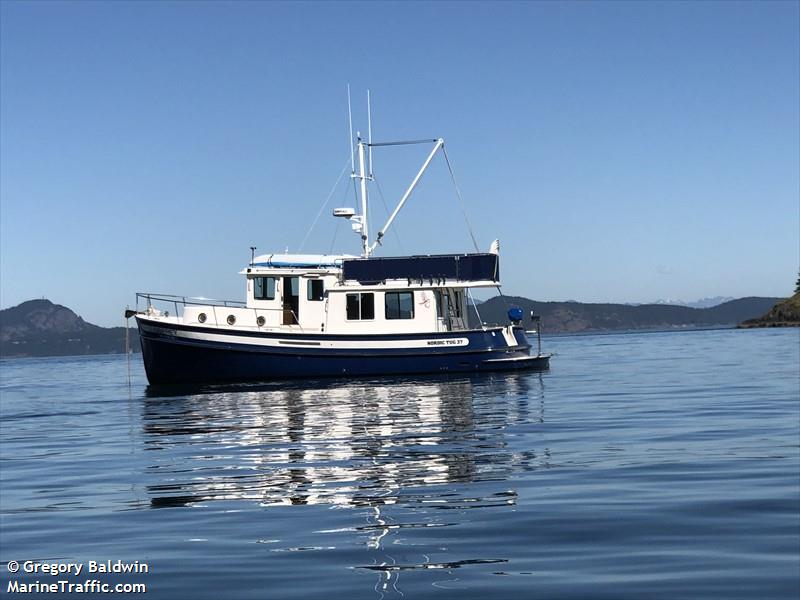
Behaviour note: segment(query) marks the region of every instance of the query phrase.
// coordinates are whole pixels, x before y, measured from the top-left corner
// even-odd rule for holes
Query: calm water
[[[148,388],[138,354],[132,362],[132,386],[127,384],[124,356],[2,361],[0,594],[10,582],[63,581],[145,582],[148,598],[778,598],[797,599],[800,585],[800,330],[718,331],[551,337],[544,344],[557,354],[548,373],[344,381],[324,381],[175,391],[170,395]],[[148,563],[150,573],[80,577],[8,574],[7,560],[87,563],[108,560]]]

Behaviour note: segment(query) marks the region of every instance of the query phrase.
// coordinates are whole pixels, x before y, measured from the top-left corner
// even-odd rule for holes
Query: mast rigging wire
[[[348,162],[347,159],[335,183],[331,189],[305,236],[300,244],[299,251],[302,251],[307,240],[321,215],[334,193],[346,171]]]
[[[462,195],[454,175],[450,161],[445,148],[443,144],[441,149],[446,161],[449,172],[458,197],[463,216],[468,228],[471,239],[475,248],[476,252],[480,252],[472,227],[467,215]],[[508,307],[509,303],[507,299],[504,295],[499,285],[497,285],[496,288],[504,304]],[[470,294],[476,314],[481,318],[474,300]]]
[[[474,310],[477,316],[479,322],[479,326],[483,329],[484,328],[484,324],[476,303],[472,294],[470,288],[466,288],[467,290],[467,294],[472,304]]]
[[[333,250],[337,237],[340,225],[341,225],[341,221],[337,220],[336,228],[335,228],[329,251],[329,254],[333,254]]]
[[[467,215],[462,195],[456,181],[455,176],[444,145],[442,145],[441,148],[443,154],[455,189],[459,200],[461,210],[476,252],[480,253],[480,251],[475,237],[473,229]]]

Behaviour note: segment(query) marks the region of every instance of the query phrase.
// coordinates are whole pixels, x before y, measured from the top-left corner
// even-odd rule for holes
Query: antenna
[[[349,128],[349,142],[351,158],[351,174],[355,173],[354,159],[353,138],[352,118],[350,86],[348,82],[347,87],[348,106]]]
[[[367,89],[367,95],[368,129],[368,137],[369,155],[368,159],[369,167],[369,176],[371,180],[373,178],[372,159],[372,146],[371,113],[370,91],[371,90]]]

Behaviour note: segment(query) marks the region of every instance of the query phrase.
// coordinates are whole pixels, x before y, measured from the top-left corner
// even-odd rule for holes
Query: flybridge
[[[497,254],[487,253],[483,254],[461,254],[359,259],[351,259],[342,261],[343,279],[357,281],[362,284],[372,284],[383,281],[404,279],[417,280],[432,280],[452,282],[488,281],[499,282],[499,258]]]
[[[255,257],[249,267],[280,269],[342,269],[342,279],[365,284],[372,284],[389,280],[436,280],[442,283],[475,282],[499,282],[499,256],[495,253],[475,253],[469,254],[425,255],[365,259],[350,255],[326,255],[272,254]],[[250,272],[250,268],[242,273]]]

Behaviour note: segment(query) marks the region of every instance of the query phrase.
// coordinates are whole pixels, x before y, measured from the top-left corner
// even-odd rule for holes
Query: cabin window
[[[346,295],[346,308],[347,320],[370,320],[374,319],[374,293],[356,293]]]
[[[324,281],[321,279],[311,279],[307,281],[307,299],[310,301],[322,301],[324,298]]]
[[[387,320],[402,319],[414,319],[414,296],[413,292],[387,292],[385,295],[385,317]]]
[[[271,300],[275,299],[276,282],[276,278],[272,277],[254,277],[254,299],[259,300]]]

